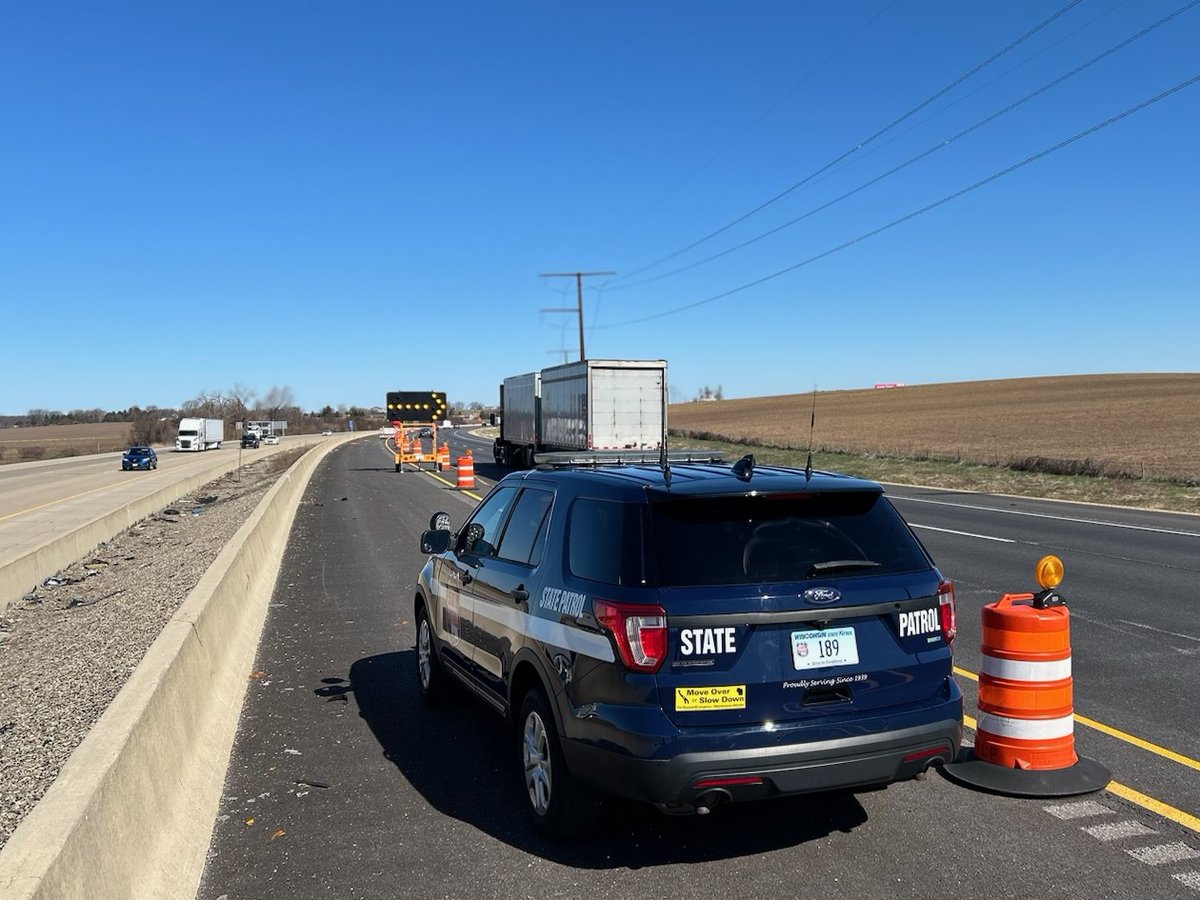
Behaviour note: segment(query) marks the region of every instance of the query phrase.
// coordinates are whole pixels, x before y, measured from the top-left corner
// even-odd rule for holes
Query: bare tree
[[[170,444],[174,432],[173,411],[160,409],[152,407],[146,410],[134,407],[129,410],[132,415],[132,423],[130,429],[130,442],[135,445]]]
[[[228,389],[224,407],[224,418],[236,421],[246,421],[252,404],[256,395],[256,390],[237,382]]]
[[[195,398],[184,401],[180,407],[180,411],[183,416],[207,418],[223,418],[225,413],[225,398],[218,393],[201,391]]]
[[[272,386],[259,403],[259,407],[262,412],[273,421],[281,419],[281,413],[287,407],[291,407],[295,405],[294,394],[290,386]]]

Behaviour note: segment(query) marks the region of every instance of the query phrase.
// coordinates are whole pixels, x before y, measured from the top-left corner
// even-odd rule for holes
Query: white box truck
[[[200,451],[210,449],[220,449],[224,436],[224,421],[220,419],[198,418],[181,418],[179,425],[178,433],[175,443],[175,450],[180,451]]]
[[[575,362],[505,379],[500,390],[500,434],[492,448],[497,463],[524,468],[543,462],[595,461],[603,459],[656,460],[662,448],[666,422],[666,361],[601,359]]]

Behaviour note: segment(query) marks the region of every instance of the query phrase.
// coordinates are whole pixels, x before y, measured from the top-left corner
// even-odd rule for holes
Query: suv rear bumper
[[[718,802],[752,800],[795,794],[878,785],[913,778],[932,765],[953,762],[962,738],[962,697],[944,704],[936,718],[922,716],[923,722],[872,733],[862,733],[869,722],[857,722],[856,734],[816,741],[788,742],[714,750],[699,750],[683,735],[652,757],[640,757],[614,748],[612,740],[600,744],[566,740],[563,748],[570,771],[608,792],[657,805],[667,813],[690,813]],[[711,746],[712,734],[697,743]],[[759,741],[772,735],[759,731]],[[728,744],[748,743],[729,740]]]

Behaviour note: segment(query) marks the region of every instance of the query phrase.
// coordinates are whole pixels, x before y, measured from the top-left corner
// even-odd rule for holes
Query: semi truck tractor
[[[180,451],[199,451],[211,449],[220,449],[224,436],[224,423],[223,419],[198,418],[181,418],[179,425],[178,433],[175,443],[175,450]]]
[[[660,360],[589,359],[506,378],[500,386],[500,433],[493,446],[494,459],[501,465],[522,468],[544,463],[619,461],[658,461],[666,434],[666,361]]]

